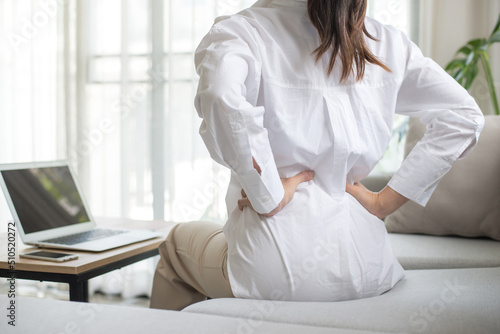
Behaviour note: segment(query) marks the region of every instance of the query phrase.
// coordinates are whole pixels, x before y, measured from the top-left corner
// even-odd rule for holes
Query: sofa
[[[390,234],[394,250],[400,262],[407,271],[406,277],[391,290],[380,296],[359,300],[329,303],[308,303],[230,299],[214,299],[191,305],[181,312],[188,313],[215,315],[245,320],[241,333],[259,333],[259,324],[264,321],[286,324],[326,327],[333,329],[344,329],[390,333],[500,333],[500,242],[490,240],[398,234]]]
[[[235,299],[212,299],[189,306],[181,312],[202,315],[214,315],[241,320],[238,328],[226,332],[231,333],[260,333],[260,325],[269,322],[280,324],[328,328],[333,333],[342,330],[350,330],[354,332],[413,333],[500,333],[500,241],[482,237],[476,238],[397,233],[390,233],[390,237],[395,254],[406,272],[406,277],[391,290],[380,296],[358,300],[329,303],[266,301]],[[373,190],[381,189],[389,179],[391,175],[368,178],[363,184]]]
[[[0,323],[0,333],[215,333],[312,333],[500,333],[500,242],[488,239],[391,233],[390,237],[398,260],[406,270],[406,277],[391,290],[380,296],[365,299],[330,303],[269,301],[237,299],[213,299],[193,304],[180,312],[97,304],[18,297],[16,301],[17,313],[16,327],[9,326],[5,317]],[[0,304],[5,311],[9,301],[3,294],[0,298]]]
[[[330,303],[269,301],[234,299],[213,299],[193,304],[180,312],[107,305],[17,297],[16,301],[17,313],[16,328],[9,326],[5,317],[0,323],[0,333],[212,333],[216,334],[229,333],[456,333],[500,333],[500,242],[492,240],[401,234],[390,234],[394,250],[400,262],[407,271],[406,277],[391,290],[380,296],[359,300]],[[5,311],[8,304],[7,296],[1,295],[0,304]]]
[[[8,326],[5,318],[0,323],[0,333],[243,333],[470,333],[500,333],[500,177],[500,117],[488,119],[479,143],[469,157],[456,163],[448,174],[442,179],[427,206],[423,209],[410,202],[385,219],[395,255],[406,271],[406,277],[391,290],[379,296],[357,300],[337,302],[294,302],[239,299],[212,299],[193,304],[180,312],[27,298],[17,298],[18,320],[16,328]],[[392,175],[376,175],[362,181],[367,188],[376,191],[384,187]],[[421,125],[411,121],[407,142],[407,153],[423,132]],[[8,306],[7,296],[0,296],[0,305]]]
[[[260,333],[260,324],[269,322],[291,325],[328,328],[333,332],[340,330],[365,331],[391,333],[500,333],[500,116],[486,116],[486,122],[477,146],[467,157],[456,162],[451,169],[440,181],[425,208],[410,201],[385,220],[394,252],[406,272],[406,277],[391,290],[379,296],[365,299],[330,303],[267,301],[232,299],[209,300],[189,306],[182,313],[213,315],[245,320],[235,332],[240,333]],[[425,133],[425,126],[416,119],[410,119],[405,146],[406,156]],[[378,191],[384,187],[392,175],[376,175],[361,181],[365,186],[373,191]]]
[[[390,233],[393,249],[399,261],[406,270],[406,277],[391,290],[380,296],[365,299],[330,303],[269,301],[237,299],[213,299],[193,304],[180,312],[97,304],[72,302],[19,297],[16,302],[17,312],[16,328],[9,326],[4,318],[0,323],[0,333],[194,333],[312,333],[500,333],[500,241],[484,238],[472,238],[396,233]],[[375,190],[383,186],[391,176],[370,177],[364,182],[367,187]],[[8,304],[7,296],[0,296],[0,304],[4,310]]]

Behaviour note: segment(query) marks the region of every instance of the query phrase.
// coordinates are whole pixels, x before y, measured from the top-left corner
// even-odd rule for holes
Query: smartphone
[[[78,256],[74,254],[63,253],[59,253],[46,251],[34,251],[28,253],[20,254],[21,259],[22,258],[26,258],[40,260],[56,262],[63,262],[73,260],[78,258]]]

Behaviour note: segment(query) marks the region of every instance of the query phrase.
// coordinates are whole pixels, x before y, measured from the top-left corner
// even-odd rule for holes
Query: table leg
[[[70,287],[70,301],[88,302],[88,281],[86,280],[81,280],[77,279],[69,283]]]

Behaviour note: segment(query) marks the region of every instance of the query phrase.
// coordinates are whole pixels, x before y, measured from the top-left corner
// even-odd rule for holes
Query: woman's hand
[[[283,185],[285,193],[283,199],[275,209],[268,213],[262,216],[269,217],[273,216],[283,209],[292,199],[297,187],[300,183],[309,181],[313,179],[315,174],[314,171],[304,171],[292,177],[288,178],[282,178],[281,181]],[[238,207],[241,211],[246,206],[253,208],[243,189],[241,192],[242,196],[242,199],[238,200]]]
[[[371,213],[381,219],[394,212],[400,207],[408,201],[408,199],[387,186],[380,192],[373,192],[369,190],[360,183],[355,181],[354,186],[346,182],[346,191],[350,194],[364,207]]]

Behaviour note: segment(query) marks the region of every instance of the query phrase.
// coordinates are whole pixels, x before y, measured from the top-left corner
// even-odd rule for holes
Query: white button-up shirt
[[[392,70],[388,72],[378,66],[367,64],[363,81],[339,82],[341,68],[338,61],[331,76],[326,75],[330,54],[326,54],[317,63],[312,53],[320,42],[317,32],[308,18],[305,1],[274,0],[261,7],[253,7],[231,16],[220,17],[198,47],[194,61],[201,80],[195,102],[199,116],[203,118],[200,133],[213,159],[232,170],[232,177],[226,199],[230,217],[223,229],[228,241],[228,272],[233,293],[238,297],[271,299],[332,301],[374,296],[388,290],[404,276],[404,271],[394,257],[383,222],[371,214],[345,191],[345,183],[359,181],[368,175],[387,148],[391,136],[394,113],[418,117],[427,125],[426,133],[390,181],[389,186],[402,195],[422,205],[426,204],[438,182],[455,160],[465,157],[475,145],[484,122],[482,114],[471,96],[433,61],[422,56],[421,52],[402,32],[369,18],[365,20],[366,28],[378,41],[365,38],[370,50]],[[259,214],[272,211],[283,198],[284,191],[280,179],[293,176],[304,170],[315,170],[314,180],[299,185],[292,201],[274,217],[267,218]],[[245,191],[253,207],[239,211],[237,205],[241,188]],[[253,167],[252,156],[261,168],[261,176]]]

